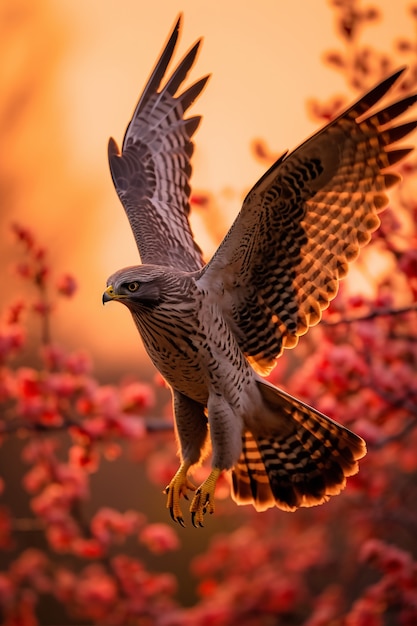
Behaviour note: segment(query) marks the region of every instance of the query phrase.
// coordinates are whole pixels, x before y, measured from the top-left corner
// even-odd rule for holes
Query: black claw
[[[195,519],[195,512],[191,513],[192,524],[194,528],[198,528],[199,527],[203,528],[204,527],[202,523],[200,522],[199,521],[197,526]]]
[[[170,488],[169,484],[164,490],[163,493],[166,495],[168,495]]]
[[[175,517],[173,511],[173,507],[170,507],[169,512],[170,510],[170,515],[172,519],[175,523],[179,523],[182,527],[185,527],[185,523],[183,518],[181,517]]]

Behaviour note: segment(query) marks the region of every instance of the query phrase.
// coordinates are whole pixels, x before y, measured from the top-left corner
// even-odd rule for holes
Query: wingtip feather
[[[108,143],[108,154],[109,162],[113,156],[118,156],[120,155],[120,151],[117,143],[113,137],[110,137]]]
[[[361,103],[368,109],[378,102],[393,86],[398,80],[402,74],[406,71],[407,67],[403,66],[375,86],[366,94],[358,101]]]
[[[210,77],[210,75],[206,75],[194,83],[183,92],[178,98],[181,103],[183,110],[185,111],[191,106],[201,93]]]
[[[157,91],[159,87],[174,53],[177,44],[182,22],[182,13],[180,13],[164,47],[154,67],[136,106],[132,117],[132,121],[134,120],[145,105],[151,95]],[[124,147],[127,141],[130,124],[129,124],[126,130],[122,146]]]
[[[185,55],[179,63],[164,87],[163,91],[167,92],[171,95],[174,96],[177,90],[186,77],[188,73],[194,64],[202,41],[200,37]]]

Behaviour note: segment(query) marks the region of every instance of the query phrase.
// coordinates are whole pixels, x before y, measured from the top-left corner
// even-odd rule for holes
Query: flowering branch
[[[415,304],[411,304],[403,307],[387,309],[376,309],[360,316],[344,317],[337,319],[331,319],[323,318],[321,324],[325,326],[335,326],[343,324],[352,324],[363,321],[368,321],[380,317],[387,317],[405,314],[413,311],[417,311],[417,303]],[[417,339],[417,337],[410,337],[410,340]]]
[[[152,522],[130,502],[121,511],[110,505],[121,484],[104,485],[105,503],[90,499],[106,460],[140,461],[149,479],[164,488],[177,466],[174,446],[162,434],[173,427],[169,419],[149,417],[156,407],[153,387],[138,381],[104,386],[94,377],[90,360],[84,352],[68,353],[53,343],[53,322],[59,299],[73,296],[77,283],[68,273],[55,280],[47,261],[47,254],[27,228],[13,227],[23,257],[15,267],[31,297],[8,305],[0,324],[0,444],[7,460],[7,443],[14,443],[11,462],[2,464],[0,480],[0,548],[6,555],[0,577],[0,621],[7,626],[38,626],[43,623],[41,598],[56,600],[48,610],[49,622],[89,623],[104,626],[209,626],[291,624],[298,626],[402,624],[412,626],[417,623],[417,546],[414,533],[417,492],[417,327],[415,320],[417,289],[417,206],[414,193],[417,165],[409,161],[400,167],[404,183],[392,197],[394,209],[382,213],[383,226],[374,236],[374,247],[390,268],[378,277],[368,295],[350,294],[344,285],[319,326],[311,329],[295,351],[287,351],[270,377],[365,437],[369,453],[342,495],[321,507],[302,509],[292,516],[273,509],[259,514],[248,507],[236,507],[220,497],[228,493],[226,479],[217,492],[218,533],[186,542],[172,571],[153,572],[146,557],[151,554],[153,568],[158,556],[181,548],[173,526]],[[336,26],[345,50],[328,53],[327,60],[357,89],[379,78],[389,60],[385,54],[360,45],[361,32],[380,18],[379,8],[362,8],[358,0],[332,0]],[[40,347],[36,368],[25,363],[27,323],[33,313],[41,320]],[[313,103],[314,116],[329,120],[344,100],[339,95],[326,105]],[[265,165],[276,157],[263,141],[252,144],[257,157]],[[12,474],[20,469],[21,497],[31,514],[20,515]],[[192,203],[202,209],[219,201],[206,192],[193,196]],[[38,531],[43,549],[29,547],[28,531]],[[401,51],[416,55],[417,45],[401,39]],[[177,586],[187,598],[182,607],[176,598]],[[122,480],[130,487],[132,475],[130,464]],[[140,504],[145,508],[149,503],[140,483]],[[59,618],[53,620],[51,611],[60,606]],[[167,569],[167,558],[156,569]]]

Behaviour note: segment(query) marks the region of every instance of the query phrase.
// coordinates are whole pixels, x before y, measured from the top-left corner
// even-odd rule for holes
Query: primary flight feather
[[[414,121],[394,126],[390,123],[416,102],[417,96],[409,96],[377,112],[368,113],[398,79],[403,70],[394,73],[291,153],[282,155],[253,187],[244,200],[241,211],[211,260],[205,265],[188,223],[192,141],[201,117],[183,117],[208,81],[206,76],[182,91],[182,86],[197,56],[199,40],[166,78],[167,70],[175,49],[181,22],[179,18],[137,105],[120,149],[112,138],[109,143],[109,160],[113,181],[132,229],[143,264],[118,271],[109,278],[102,301],[116,300],[128,306],[151,360],[171,387],[181,465],[166,489],[172,519],[184,524],[180,501],[189,489],[196,490],[190,508],[193,525],[202,525],[204,513],[214,510],[214,489],[221,471],[232,470],[232,496],[238,504],[252,503],[258,511],[273,506],[292,511],[299,507],[320,504],[343,489],[347,478],[358,471],[358,461],[367,451],[362,438],[261,378],[271,370],[284,348],[293,348],[302,334],[319,321],[352,261],[379,225],[378,214],[388,201],[384,191],[400,179],[389,167],[407,155],[410,149],[394,149],[390,146],[410,133],[417,125]],[[208,439],[212,447],[212,470],[198,490],[188,478],[193,465],[201,462]]]

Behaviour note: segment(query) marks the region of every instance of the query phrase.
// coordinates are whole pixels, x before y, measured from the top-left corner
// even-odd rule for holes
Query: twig
[[[417,303],[403,307],[396,309],[377,309],[361,316],[349,317],[344,317],[338,320],[332,320],[322,319],[321,325],[330,326],[336,326],[342,324],[351,324],[357,322],[371,320],[380,317],[393,316],[402,314],[414,311],[417,311]]]
[[[52,433],[63,432],[75,427],[89,436],[88,430],[84,428],[83,423],[74,419],[66,418],[60,425],[47,425],[37,422],[31,423],[23,419],[16,418],[9,421],[4,421],[0,426],[0,435],[7,435],[15,433],[19,431],[25,431],[37,433],[44,433],[48,432]],[[148,434],[167,431],[171,432],[174,428],[172,423],[163,418],[150,418],[146,420],[143,420],[146,431]],[[95,437],[96,442],[106,437]]]

